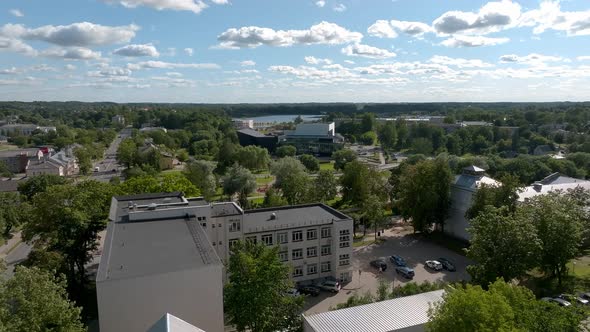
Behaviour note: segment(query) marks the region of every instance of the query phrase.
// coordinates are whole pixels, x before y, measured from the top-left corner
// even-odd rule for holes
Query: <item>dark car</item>
[[[456,271],[456,269],[453,263],[448,260],[449,259],[443,258],[439,258],[438,261],[439,262],[442,264],[443,268],[447,270],[453,272],[451,271]]]
[[[397,266],[406,266],[406,263],[404,259],[400,256],[396,255],[392,255],[391,257],[390,255],[390,261],[396,265]]]
[[[318,287],[310,285],[306,286],[302,286],[298,288],[298,289],[301,294],[314,296],[314,297],[319,295],[321,291],[322,290]]]
[[[387,268],[387,264],[385,260],[383,259],[378,259],[370,262],[370,265],[376,268],[382,270],[380,271],[385,271]]]
[[[414,276],[415,275],[414,270],[406,266],[399,266],[395,268],[397,274],[400,274],[404,276],[404,277],[408,279],[412,279]]]

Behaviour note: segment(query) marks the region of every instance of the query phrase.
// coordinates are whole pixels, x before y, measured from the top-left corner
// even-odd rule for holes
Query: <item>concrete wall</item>
[[[445,233],[452,236],[465,241],[469,241],[471,237],[465,228],[469,227],[469,223],[465,216],[465,214],[471,206],[474,193],[473,191],[468,190],[453,186],[451,189],[451,206],[449,212],[449,216],[445,223],[444,229]]]
[[[224,328],[222,282],[222,265],[204,267],[199,269],[179,271],[165,274],[134,278],[105,281],[97,283],[97,296],[100,328],[100,332],[145,332],[165,314],[169,313],[183,320],[208,332],[222,332]]]

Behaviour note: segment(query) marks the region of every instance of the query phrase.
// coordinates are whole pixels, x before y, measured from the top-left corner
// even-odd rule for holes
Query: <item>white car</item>
[[[428,260],[425,262],[425,266],[433,270],[437,271],[441,271],[443,268],[442,264],[439,262],[435,260]]]
[[[336,293],[340,291],[341,287],[340,283],[336,281],[331,280],[327,280],[323,282],[318,286],[322,289],[329,292]]]
[[[287,296],[289,296],[296,297],[301,295],[297,289],[293,288],[292,288],[287,291]]]

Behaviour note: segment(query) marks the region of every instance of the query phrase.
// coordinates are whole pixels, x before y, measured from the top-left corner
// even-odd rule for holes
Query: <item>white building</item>
[[[169,313],[208,332],[222,332],[224,328],[222,282],[222,273],[223,267],[195,214],[185,208],[190,204],[179,192],[171,194],[151,194],[117,197],[113,197],[110,210],[105,243],[96,281],[99,322],[101,332],[145,332],[164,315]]]
[[[38,130],[43,133],[47,133],[51,131],[56,131],[56,127],[52,126],[40,126],[33,124],[9,124],[11,123],[0,126],[0,135],[8,136],[10,135],[17,134],[25,136],[31,136],[34,131]]]
[[[208,203],[201,198],[187,199],[180,193],[167,193],[114,197],[111,206],[104,248],[96,280],[100,328],[102,332],[119,331],[145,331],[165,314],[169,313],[208,332],[223,331],[223,262],[229,262],[230,246],[238,240],[247,240],[280,246],[280,259],[293,267],[293,281],[306,283],[332,278],[348,281],[352,279],[351,261],[353,234],[353,223],[351,218],[323,204],[311,204],[244,211],[234,202]]]
[[[232,121],[235,128],[239,130],[240,129],[247,129],[245,128],[253,129],[254,127],[254,120],[250,119],[233,119]]]
[[[578,179],[564,176],[559,173],[553,173],[541,180],[532,184],[532,185],[525,187],[519,194],[518,201],[523,202],[527,199],[540,195],[543,195],[553,191],[560,191],[565,192],[579,187],[590,191],[590,181],[582,179]]]
[[[434,304],[443,301],[444,290],[438,290],[384,301],[316,314],[302,317],[304,318],[304,332],[390,332],[394,331],[405,332],[420,332],[425,331],[425,325],[428,321],[428,310]]]
[[[449,216],[445,223],[444,232],[454,237],[465,241],[469,241],[471,237],[467,230],[469,223],[465,215],[468,209],[471,207],[474,196],[481,184],[496,186],[501,184],[499,182],[485,175],[485,170],[475,166],[470,166],[463,169],[463,173],[456,176],[454,181],[451,186],[451,206],[449,210]]]

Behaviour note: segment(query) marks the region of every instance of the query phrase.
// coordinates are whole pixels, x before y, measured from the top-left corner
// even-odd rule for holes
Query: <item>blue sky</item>
[[[583,0],[558,1],[392,0],[109,0],[1,0],[0,5],[0,100],[62,100],[140,102],[204,102],[227,103],[250,102],[399,102],[465,101],[531,101],[590,100],[590,2]]]

